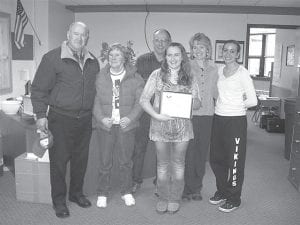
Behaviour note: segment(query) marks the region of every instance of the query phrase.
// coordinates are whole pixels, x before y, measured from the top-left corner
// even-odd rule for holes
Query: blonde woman
[[[204,33],[196,33],[189,41],[192,60],[190,61],[191,67],[191,72],[197,82],[201,99],[201,106],[198,110],[193,110],[193,116],[192,121],[194,134],[194,138],[189,143],[186,155],[185,166],[185,185],[182,199],[186,201],[193,200],[197,201],[202,200],[201,192],[202,186],[202,182],[205,172],[205,166],[209,149],[213,116],[214,112],[214,104],[217,94],[217,87],[218,71],[216,65],[211,61],[212,47],[210,39]]]

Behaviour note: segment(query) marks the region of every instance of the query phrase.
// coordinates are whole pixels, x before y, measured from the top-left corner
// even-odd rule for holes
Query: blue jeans
[[[184,142],[155,142],[157,153],[157,183],[158,193],[161,200],[168,201],[180,201],[181,197],[184,187],[184,180],[185,158],[186,150],[188,145],[188,141]]]
[[[112,126],[111,130],[107,131],[102,129],[97,129],[99,140],[100,150],[99,159],[99,170],[98,185],[97,194],[100,196],[108,196],[111,188],[110,179],[111,175],[111,171],[113,164],[113,151],[118,150],[118,156],[117,160],[119,165],[120,180],[121,186],[121,194],[123,195],[131,193],[132,185],[132,165],[133,167],[132,158],[133,151],[134,147],[135,135],[136,128],[129,131],[123,132],[119,126]],[[120,146],[117,150],[115,146]]]

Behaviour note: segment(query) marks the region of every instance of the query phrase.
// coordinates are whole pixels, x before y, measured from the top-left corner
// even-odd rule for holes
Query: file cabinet
[[[291,146],[290,161],[290,165],[288,178],[289,180],[293,185],[299,192],[300,186],[300,100],[299,96],[296,100],[295,121],[293,125],[292,141]]]

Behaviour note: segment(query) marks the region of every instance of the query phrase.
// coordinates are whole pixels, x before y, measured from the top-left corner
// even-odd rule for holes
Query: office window
[[[274,54],[276,34],[276,29],[262,28],[250,28],[249,44],[248,63],[248,69],[251,76],[256,77],[265,77],[269,78],[271,76],[272,64],[274,61]]]

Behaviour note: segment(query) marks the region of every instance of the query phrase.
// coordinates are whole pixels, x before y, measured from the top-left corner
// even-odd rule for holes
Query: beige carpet
[[[145,180],[143,186],[136,195],[136,206],[132,207],[126,207],[117,192],[112,196],[106,209],[100,209],[95,206],[96,200],[96,196],[88,196],[94,206],[88,209],[82,209],[73,203],[69,203],[69,207],[71,215],[68,219],[59,219],[55,216],[51,205],[43,204],[36,204],[17,201],[15,197],[15,187],[14,178],[10,172],[5,172],[0,179],[0,225],[54,225],[59,224],[82,225],[180,225],[296,225],[300,224],[300,193],[289,183],[287,179],[289,163],[284,157],[284,134],[271,134],[255,126],[249,119],[248,142],[245,181],[242,196],[242,205],[237,211],[227,214],[218,211],[216,206],[212,206],[208,202],[209,197],[215,192],[215,188],[214,177],[208,163],[207,166],[207,172],[204,179],[204,185],[202,193],[203,197],[203,201],[186,203],[182,204],[181,210],[176,215],[158,215],[155,211],[156,198],[153,194],[154,190],[152,179]]]

